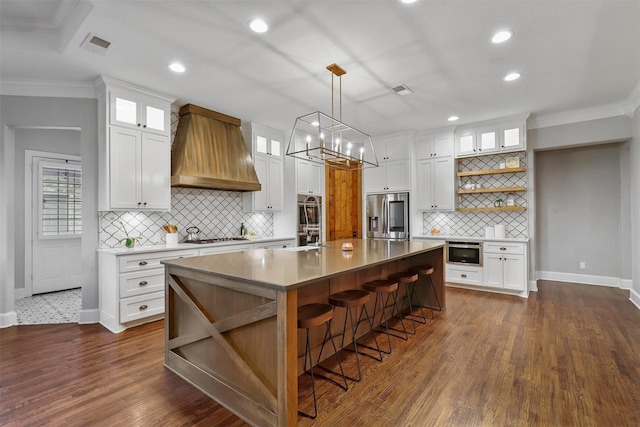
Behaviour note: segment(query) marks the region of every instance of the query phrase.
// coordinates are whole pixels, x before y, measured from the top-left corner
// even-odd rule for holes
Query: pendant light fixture
[[[371,140],[370,136],[342,122],[342,85],[341,78],[346,72],[343,68],[334,63],[325,67],[332,73],[332,100],[331,117],[319,111],[317,111],[297,118],[292,131],[286,154],[293,157],[341,169],[360,169],[378,166],[378,161]],[[335,104],[334,95],[334,79],[337,75],[339,82],[339,117],[335,118],[334,109]]]

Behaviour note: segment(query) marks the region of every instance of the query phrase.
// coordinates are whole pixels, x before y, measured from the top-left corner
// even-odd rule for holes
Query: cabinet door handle
[[[140,127],[141,125],[141,123],[138,123],[137,126]]]
[[[146,128],[147,127],[146,123],[144,126],[143,124],[143,128]]]
[[[145,310],[149,307],[145,304],[143,306],[142,304],[139,308],[139,310]]]
[[[465,274],[461,274],[462,279],[463,278],[466,278],[468,276]]]
[[[144,202],[143,205],[146,206],[147,204],[147,202]]]
[[[139,284],[139,286],[144,286],[148,284],[148,282],[146,281],[141,281]]]
[[[139,261],[139,266],[143,266],[147,265],[147,262],[145,261],[141,261],[140,263]]]
[[[139,207],[142,203],[140,202],[139,202],[137,203]]]

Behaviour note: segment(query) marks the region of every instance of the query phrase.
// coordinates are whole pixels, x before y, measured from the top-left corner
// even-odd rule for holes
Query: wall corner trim
[[[17,325],[17,314],[14,310],[10,312],[6,313],[0,313],[0,328],[6,328],[12,326]]]
[[[640,311],[640,293],[633,289],[631,289],[630,292],[630,300]]]
[[[81,310],[79,314],[79,319],[78,323],[81,324],[91,324],[98,323],[99,321],[99,309],[91,309],[87,310]]]

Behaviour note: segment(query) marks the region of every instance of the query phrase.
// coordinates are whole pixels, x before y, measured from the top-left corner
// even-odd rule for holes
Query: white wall
[[[98,244],[97,208],[98,133],[97,128],[97,101],[93,99],[4,96],[0,96],[0,127],[2,131],[0,143],[0,160],[2,165],[0,191],[0,272],[0,326],[10,326],[15,317],[13,297],[15,282],[13,251],[16,234],[15,213],[8,205],[14,200],[13,190],[15,186],[15,165],[16,130],[35,127],[64,128],[80,128],[81,155],[83,163],[83,223],[82,248],[83,284],[81,322],[98,321],[98,297],[97,250]]]
[[[623,253],[621,241],[622,222],[621,207],[621,144],[605,144],[594,146],[539,152],[536,156],[536,199],[537,223],[536,227],[538,271],[622,279],[622,257],[629,257],[629,253]],[[586,269],[579,269],[579,262],[586,262]]]
[[[631,169],[631,217],[632,239],[632,280],[631,299],[640,309],[640,108],[636,108],[633,121],[633,140],[631,143],[630,155]]]
[[[14,246],[15,266],[15,289],[25,288],[25,242],[23,238],[25,234],[25,216],[32,212],[25,212],[25,150],[32,150],[80,156],[81,148],[80,132],[76,130],[56,129],[15,129],[15,187],[14,201],[15,223],[15,233],[16,237]]]

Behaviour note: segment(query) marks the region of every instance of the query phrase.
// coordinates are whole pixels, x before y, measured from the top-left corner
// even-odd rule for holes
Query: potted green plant
[[[118,221],[120,224],[124,232],[126,237],[120,240],[120,243],[124,242],[127,248],[131,248],[135,247],[136,242],[140,243],[140,238],[138,237],[130,237],[123,222],[122,221]]]
[[[499,198],[494,201],[494,206],[497,207],[501,207],[503,203],[503,199]]]

